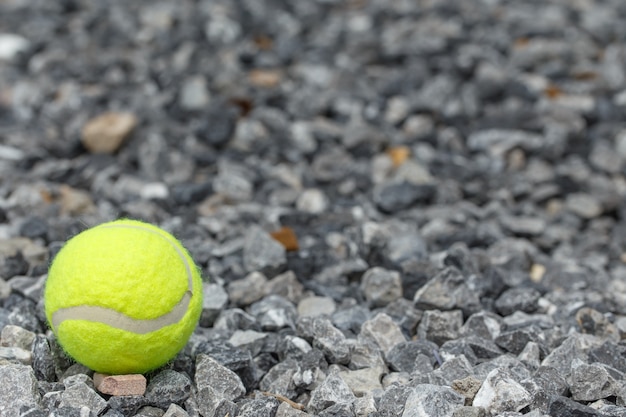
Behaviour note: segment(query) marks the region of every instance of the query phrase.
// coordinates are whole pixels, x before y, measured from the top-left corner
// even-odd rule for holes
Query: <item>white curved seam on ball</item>
[[[192,296],[190,291],[187,291],[179,302],[168,313],[153,319],[135,319],[113,309],[97,306],[91,306],[87,305],[70,307],[57,310],[52,316],[52,324],[56,328],[66,320],[82,320],[104,324],[112,327],[118,329],[138,334],[144,334],[159,330],[164,327],[177,323],[183,318],[187,311]]]
[[[52,325],[56,330],[64,320],[83,320],[101,323],[122,330],[138,334],[146,334],[160,329],[166,326],[177,323],[183,318],[187,311],[193,294],[193,277],[189,263],[186,257],[174,241],[159,232],[145,227],[132,225],[103,225],[102,228],[129,228],[141,230],[155,234],[164,239],[172,246],[183,261],[186,269],[188,280],[188,289],[183,295],[180,301],[167,313],[153,319],[136,319],[128,316],[116,310],[110,308],[98,306],[85,305],[62,308],[55,311],[52,315]]]

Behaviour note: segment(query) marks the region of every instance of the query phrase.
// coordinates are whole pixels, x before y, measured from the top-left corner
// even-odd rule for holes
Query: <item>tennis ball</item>
[[[44,292],[46,318],[62,347],[75,360],[98,372],[112,374],[144,373],[165,364],[183,348],[198,322],[202,308],[202,281],[199,272],[187,250],[172,235],[157,227],[143,222],[131,220],[119,220],[96,226],[77,235],[68,241],[56,256],[49,270]]]

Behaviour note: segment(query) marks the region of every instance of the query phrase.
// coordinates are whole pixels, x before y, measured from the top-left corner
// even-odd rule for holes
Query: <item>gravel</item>
[[[370,1],[183,0],[176,3],[68,0],[55,2],[8,0],[0,3],[0,416],[304,417],[308,416],[389,417],[432,416],[626,416],[626,206],[626,7],[621,0],[548,1]],[[67,357],[45,322],[42,296],[48,265],[68,238],[91,226],[120,217],[143,219],[174,233],[188,247],[204,276],[203,317],[186,347],[168,365],[147,374],[145,395],[109,396],[94,389],[93,372]]]

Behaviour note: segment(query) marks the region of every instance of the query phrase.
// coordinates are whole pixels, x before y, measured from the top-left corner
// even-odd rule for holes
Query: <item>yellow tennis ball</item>
[[[167,363],[183,348],[195,328],[202,310],[202,281],[199,272],[187,250],[172,235],[157,227],[143,222],[131,220],[119,220],[96,226],[77,235],[68,241],[56,256],[49,270],[44,293],[46,317],[59,342],[66,352],[77,361],[98,372],[113,374],[144,373]]]

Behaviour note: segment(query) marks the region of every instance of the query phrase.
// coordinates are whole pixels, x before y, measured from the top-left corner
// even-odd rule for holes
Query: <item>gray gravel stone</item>
[[[24,258],[22,251],[16,251],[15,253],[2,256],[0,266],[0,274],[3,278],[8,279],[15,277],[19,275],[24,275],[28,273],[29,264]]]
[[[213,186],[214,190],[224,196],[226,199],[238,202],[243,201],[249,201],[252,197],[254,185],[250,179],[252,175],[244,168],[231,162],[223,161],[218,168],[218,174],[213,181]]]
[[[176,404],[171,404],[167,409],[163,415],[163,417],[188,417],[189,415],[183,408]]]
[[[92,387],[83,382],[77,382],[67,387],[60,395],[61,401],[59,405],[61,407],[68,407],[80,409],[81,407],[86,406],[90,411],[96,415],[100,414],[107,406],[107,402],[99,395],[95,391]]]
[[[496,314],[482,311],[474,314],[467,318],[460,330],[460,334],[466,336],[477,336],[486,339],[495,340],[501,333],[503,325],[502,318]]]
[[[584,219],[591,219],[599,216],[604,211],[600,203],[594,196],[584,193],[568,194],[565,204],[570,211]]]
[[[291,358],[287,358],[287,359],[277,364],[268,371],[261,380],[259,385],[261,390],[286,397],[293,400],[296,396],[296,387],[293,378],[298,369],[298,362]]]
[[[331,297],[325,297],[314,296],[310,297],[306,297],[300,300],[297,307],[299,316],[303,317],[310,316],[308,317],[328,316],[332,315],[336,309],[336,303]]]
[[[37,389],[37,380],[31,367],[26,365],[4,364],[0,364],[0,380],[4,382],[0,386],[0,411],[2,415],[13,416],[17,416],[23,406],[31,407],[37,405],[40,399],[40,395]]]
[[[585,363],[587,362],[587,357],[589,349],[600,346],[600,340],[591,335],[572,334],[557,347],[542,361],[541,365],[545,367],[552,367],[559,371],[565,378],[569,377],[571,370],[571,364],[577,359]]]
[[[353,404],[335,404],[326,409],[318,414],[318,417],[332,417],[336,416],[355,417],[354,409]]]
[[[402,297],[402,284],[400,274],[396,271],[392,271],[379,267],[374,267],[365,272],[362,278],[361,287],[366,299],[372,307],[383,307],[392,302]]]
[[[511,355],[501,355],[488,361],[480,363],[473,368],[476,376],[483,379],[494,369],[504,369],[511,374],[516,381],[520,382],[531,377],[531,372],[518,358]]]
[[[244,244],[243,251],[243,256],[244,268],[248,271],[259,271],[269,276],[273,276],[280,272],[285,267],[286,261],[285,248],[265,231],[257,227],[253,227],[247,234]]]
[[[466,314],[472,314],[480,311],[480,304],[478,296],[467,284],[467,280],[458,269],[451,267],[444,270],[431,279],[415,293],[413,300],[417,308],[426,310],[431,309],[447,310],[460,309]]]
[[[206,327],[212,326],[219,314],[226,306],[230,297],[221,285],[204,283],[203,286],[203,306],[202,315],[200,320],[201,326]]]
[[[369,318],[370,314],[369,310],[365,306],[356,305],[343,309],[339,310],[333,313],[331,319],[334,325],[339,329],[345,332],[350,331],[354,334],[358,334],[364,322]]]
[[[206,81],[203,76],[193,76],[187,78],[183,83],[179,97],[179,105],[186,110],[200,110],[209,105],[210,97],[207,88]]]
[[[0,336],[0,346],[11,347],[15,347],[30,351],[36,336],[34,333],[20,327],[18,326],[8,325],[3,327]]]
[[[296,201],[296,208],[301,211],[316,214],[320,214],[327,210],[328,206],[328,197],[319,189],[309,189],[303,191],[299,196]]]
[[[161,417],[164,415],[164,411],[162,409],[155,407],[148,406],[144,406],[136,413],[134,417]]]
[[[4,33],[0,35],[0,60],[5,61],[11,61],[17,58],[20,53],[25,52],[29,48],[31,43],[28,39],[17,34],[9,33]]]
[[[71,417],[82,417],[82,415],[89,414],[90,410],[85,406],[80,409],[64,406],[56,409],[48,415],[56,417],[66,416]]]
[[[268,331],[273,331],[284,328],[295,328],[295,320],[297,316],[296,307],[289,301],[279,296],[274,295],[270,295],[255,303],[249,308],[249,312],[255,317],[257,322],[260,324],[262,329]]]
[[[43,395],[41,399],[41,404],[44,409],[54,410],[58,408],[61,402],[61,395],[63,387],[58,390],[50,390]]]
[[[27,365],[32,365],[32,355],[30,351],[24,349],[13,347],[0,347],[0,358],[11,362],[24,364]]]
[[[312,173],[316,179],[322,182],[339,181],[343,179],[347,175],[352,164],[352,157],[340,148],[334,148],[330,151],[317,154],[311,166]]]
[[[335,374],[329,374],[320,385],[311,392],[311,398],[307,408],[315,413],[319,413],[335,405],[350,405],[354,402],[356,398],[348,386],[343,380],[342,378]]]
[[[200,354],[197,359],[195,379],[195,383],[198,390],[197,399],[199,408],[204,415],[214,415],[221,403],[225,401],[229,402],[240,398],[247,392],[239,376],[229,369],[221,365],[209,356]]]
[[[623,164],[623,161],[619,154],[615,152],[615,150],[606,143],[598,143],[593,148],[589,158],[591,165],[595,168],[606,172],[612,174],[619,172]]]
[[[412,229],[409,225],[401,224],[398,228],[399,230],[391,229],[392,234],[386,242],[384,250],[385,255],[392,264],[401,265],[407,261],[426,258],[428,250],[427,245],[421,235]]]
[[[233,309],[222,310],[213,325],[214,328],[227,330],[231,329],[254,330],[260,330],[260,326],[255,317],[238,308],[231,308]]]
[[[455,410],[452,416],[455,417],[486,417],[487,415],[485,409],[480,407],[476,407],[466,406],[467,407],[462,407]]]
[[[209,109],[204,112],[204,117],[193,125],[194,130],[199,139],[209,144],[217,147],[226,145],[233,136],[236,126],[236,112],[224,107],[223,103],[217,102],[209,104]],[[193,193],[197,192],[203,194],[203,187],[205,191],[207,186],[197,188]]]
[[[264,346],[265,342],[267,338],[267,334],[261,332],[257,332],[253,330],[236,330],[233,334],[228,341],[230,343],[234,346],[246,351],[250,352],[251,356],[255,357],[260,353]]]
[[[547,348],[545,345],[545,336],[542,330],[536,326],[531,326],[527,328],[518,329],[502,333],[494,340],[497,345],[505,350],[514,354],[519,354],[526,348],[529,343],[533,343],[541,351],[546,352]]]
[[[385,367],[379,366],[377,367],[354,370],[342,371],[338,373],[338,374],[345,382],[356,397],[362,397],[368,393],[381,392],[383,388],[381,381],[383,374],[386,373]]]
[[[459,331],[463,323],[463,313],[459,310],[447,311],[431,310],[425,311],[417,330],[417,334],[420,339],[428,340],[440,345],[449,340],[457,339]]]
[[[452,417],[455,410],[463,406],[464,402],[464,397],[448,387],[426,384],[416,385],[407,398],[402,415],[402,417],[416,417],[426,415],[431,416]]]
[[[309,414],[299,410],[295,409],[285,402],[282,402],[277,409],[275,417],[308,417]]]
[[[517,311],[522,311],[528,313],[532,313],[538,309],[538,301],[540,294],[537,290],[530,288],[513,288],[508,290],[507,290],[496,300],[495,305],[498,312],[503,316],[507,316]]]
[[[244,277],[243,279],[231,282],[228,286],[228,296],[231,302],[238,306],[247,306],[259,300],[263,297],[263,289],[267,282],[267,278],[261,272],[253,271]]]
[[[386,314],[381,313],[364,323],[359,337],[372,342],[381,350],[383,354],[387,354],[395,345],[406,341],[406,339],[398,325]]]
[[[221,399],[218,403],[215,409],[214,417],[228,417],[234,415],[238,415],[239,407],[234,403],[225,399]],[[198,414],[202,415],[201,413]]]
[[[539,367],[531,377],[521,382],[524,387],[533,396],[532,404],[533,408],[544,411],[547,411],[553,398],[567,395],[569,391],[569,386],[566,380],[560,375],[556,369],[549,367]]]
[[[595,310],[588,307],[584,307],[576,312],[576,319],[583,333],[594,335],[618,342],[620,340],[619,331],[615,325],[603,314]]]
[[[385,119],[388,123],[395,124],[400,122],[408,116],[409,110],[409,102],[406,97],[399,96],[395,96],[388,99],[385,115]]]
[[[386,389],[379,402],[378,411],[382,415],[397,416],[401,416],[405,408],[405,405],[409,396],[413,393],[414,389],[406,385],[392,385]]]
[[[516,382],[512,375],[507,371],[499,369],[495,369],[487,375],[475,397],[472,405],[476,407],[484,407],[489,413],[497,413],[509,411],[519,411],[530,404],[532,399],[530,394],[525,390],[523,386]]]
[[[547,224],[545,220],[539,217],[506,217],[500,220],[504,227],[513,234],[520,236],[534,236],[541,235],[546,228]]]
[[[437,344],[427,340],[413,340],[398,343],[394,346],[386,353],[385,358],[391,369],[395,371],[406,372],[410,373],[414,371],[419,355],[425,356],[433,366],[437,361],[436,357],[439,348]]]
[[[299,302],[303,295],[304,287],[298,280],[294,272],[292,271],[287,271],[276,276],[267,282],[265,286],[264,293],[266,295],[270,295],[272,294],[281,296],[295,304]]]
[[[503,155],[515,147],[519,147],[527,151],[531,151],[541,149],[545,142],[543,137],[540,135],[517,130],[511,130],[491,129],[472,133],[468,138],[468,147],[473,150],[485,150],[494,155]]]
[[[302,338],[295,336],[286,336],[283,341],[282,348],[283,346],[283,351],[286,356],[291,356],[295,358],[302,358],[306,356],[312,349],[311,345],[307,341]]]
[[[6,300],[10,295],[12,291],[12,288],[10,284],[5,281],[5,280],[0,278],[0,300]]]
[[[385,306],[382,310],[377,310],[377,312],[381,312],[390,316],[394,322],[398,324],[405,335],[412,337],[416,336],[417,327],[423,316],[423,311],[415,308],[410,300],[403,298],[399,298],[398,300]]]
[[[142,396],[112,396],[106,403],[110,411],[118,413],[122,415],[132,415],[136,414],[139,410],[147,404],[147,400]]]
[[[524,363],[529,370],[535,370],[540,367],[541,359],[541,349],[538,343],[532,342],[528,342],[522,351],[518,355],[518,359],[523,363]]]
[[[440,348],[440,352],[443,357],[459,355],[463,355],[473,363],[477,363],[483,360],[495,358],[502,354],[502,351],[496,344],[489,340],[477,337],[469,336],[446,342]]]
[[[279,401],[272,397],[260,397],[247,401],[243,402],[239,410],[237,416],[246,417],[274,417],[276,413],[279,406]]]
[[[591,349],[589,353],[589,362],[592,363],[605,364],[623,373],[626,369],[626,359],[622,355],[622,346],[612,341],[605,341],[602,345]]]
[[[369,394],[362,397],[358,397],[355,401],[353,405],[355,416],[359,417],[364,416],[368,416],[374,414],[377,410],[375,401],[372,395]]]
[[[334,327],[329,319],[321,317],[316,317],[313,323],[313,339],[312,346],[323,352],[328,359],[330,363],[346,364],[350,362],[351,356],[351,352],[349,346],[346,342],[345,337],[341,331]]]
[[[434,198],[435,194],[435,187],[430,184],[422,184],[418,185],[410,183],[406,181],[400,182],[392,182],[380,185],[374,191],[374,201],[380,210],[386,213],[395,213],[410,208],[415,205],[426,204]]]
[[[585,401],[587,402],[605,398],[616,394],[617,390],[616,381],[605,367],[595,364],[587,364],[579,360],[572,361],[572,371],[568,381],[571,393],[571,398],[577,401]]]
[[[56,371],[58,363],[55,359],[49,341],[45,337],[37,336],[33,344],[32,350],[33,354],[33,368],[38,379],[51,382],[57,380],[57,375]]]
[[[146,389],[145,396],[152,404],[163,409],[169,410],[171,404],[176,404],[180,405],[184,403],[191,394],[191,381],[187,376],[179,372],[167,369],[160,372],[150,379]]]
[[[465,378],[474,376],[474,372],[472,365],[464,355],[459,355],[445,360],[439,367],[429,374],[425,376],[424,380],[429,383],[440,385],[452,385],[453,382]]]
[[[384,355],[378,346],[371,340],[359,337],[358,339],[347,339],[347,342],[350,347],[351,353],[351,360],[349,366],[352,369],[359,369],[380,366],[385,366]]]
[[[74,385],[79,384],[86,384],[90,388],[95,390],[94,379],[85,373],[77,373],[65,376],[62,381],[66,389]]]
[[[579,403],[569,398],[562,396],[554,397],[551,402],[548,411],[549,415],[554,416],[566,416],[589,417],[599,417],[604,416],[600,412],[588,406]]]

